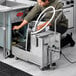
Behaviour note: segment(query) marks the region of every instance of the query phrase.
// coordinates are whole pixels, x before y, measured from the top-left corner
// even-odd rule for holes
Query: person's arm
[[[55,8],[55,10],[58,10],[63,8],[63,4],[60,2],[58,2]],[[53,24],[54,26],[55,20],[60,13],[62,11],[57,11],[59,12],[56,12],[54,17],[52,21],[51,20],[51,24]],[[57,19],[57,23],[55,24],[57,24],[61,21],[62,15]]]
[[[14,25],[13,30],[17,30],[21,28],[29,22],[25,20],[23,20],[23,21],[19,26],[15,26]]]
[[[24,18],[26,20],[29,22],[31,22],[35,17],[36,19],[37,13],[38,15],[41,11],[41,8],[37,3],[31,10]]]
[[[17,30],[21,28],[33,19],[40,10],[40,7],[37,3],[27,15],[26,18],[25,16],[23,21],[20,25],[16,26],[13,27],[13,30]]]

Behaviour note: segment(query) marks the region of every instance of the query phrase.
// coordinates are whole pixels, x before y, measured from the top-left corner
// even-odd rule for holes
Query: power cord
[[[51,50],[58,53],[59,53],[64,56],[64,57],[68,62],[72,64],[75,63],[76,63],[76,61],[73,62],[65,56],[66,55],[61,52],[63,51],[59,51]]]
[[[73,62],[65,56],[65,53],[64,55],[61,51],[60,54],[62,54],[67,61],[71,63],[71,64],[76,63],[76,61]]]

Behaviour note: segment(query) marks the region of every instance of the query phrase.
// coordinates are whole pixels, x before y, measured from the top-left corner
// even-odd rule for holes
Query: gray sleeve
[[[37,3],[27,15],[28,16],[24,17],[25,20],[29,22],[35,17],[38,12],[40,12],[40,7]]]
[[[47,21],[51,18],[53,14],[49,12],[52,10],[50,8],[46,13],[45,17],[44,18],[45,21]],[[55,8],[55,10],[62,9],[63,7],[62,3],[60,2],[59,2],[55,5],[57,6],[54,6],[55,2],[53,5]],[[52,21],[51,22],[52,25],[54,25],[55,20],[57,16],[58,16],[60,12],[56,12],[56,13]]]
[[[60,2],[59,2],[56,7],[55,9],[58,10],[58,9],[62,9],[63,8],[63,4]],[[60,12],[56,12],[54,19],[52,20],[52,24],[54,24],[55,19],[56,19]],[[62,15],[58,18],[57,23],[60,21],[61,21],[61,19]]]

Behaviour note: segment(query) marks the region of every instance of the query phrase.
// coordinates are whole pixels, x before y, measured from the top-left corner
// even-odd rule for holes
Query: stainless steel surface
[[[68,28],[73,28],[74,26],[74,21],[73,23],[74,18],[73,20],[74,16],[74,0],[62,0],[62,2],[64,6],[63,5],[64,9],[64,11],[63,9],[64,14],[68,20]]]
[[[9,7],[4,6],[0,5],[0,12],[6,12],[11,10],[11,8]]]
[[[2,22],[2,26],[0,26],[1,29],[0,30],[1,33],[0,33],[0,35],[2,39],[0,40],[0,46],[3,47],[3,55],[5,59],[7,56],[10,55],[10,48],[9,45],[10,45],[10,39],[7,39],[11,37],[10,33],[12,32],[10,31],[11,28],[10,27],[12,27],[10,26],[10,15],[8,17],[6,12],[2,13],[2,20],[3,22]],[[8,21],[8,24],[7,24],[7,21]],[[0,18],[1,19],[1,18]],[[10,28],[10,29],[9,28]],[[8,29],[8,30],[7,30]],[[9,33],[10,32],[10,33]]]
[[[74,19],[74,7],[70,7],[66,8],[62,11],[64,11],[64,14],[68,20],[68,28],[73,28],[74,26],[73,17]]]
[[[3,17],[4,23],[3,24],[4,30],[3,28],[4,32],[4,47],[3,50],[4,48],[3,54],[5,59],[6,57],[6,15],[7,14],[3,13]]]
[[[0,2],[1,5],[9,7],[13,7],[22,5],[24,4],[12,1],[5,1],[1,3]],[[26,5],[26,4],[25,3],[25,5]]]
[[[6,12],[16,10],[29,7],[29,5],[21,3],[20,3],[13,1],[4,1],[0,3],[0,12]]]

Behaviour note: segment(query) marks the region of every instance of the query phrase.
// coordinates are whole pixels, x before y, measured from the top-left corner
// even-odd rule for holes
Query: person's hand
[[[20,29],[19,26],[15,26],[14,25],[13,30],[19,30]]]
[[[42,24],[37,26],[37,30],[39,30],[44,27],[47,23],[49,21],[46,22]],[[48,26],[51,26],[51,23],[49,23]]]
[[[38,25],[40,26],[37,26],[37,30],[40,30],[42,27],[42,25]]]

